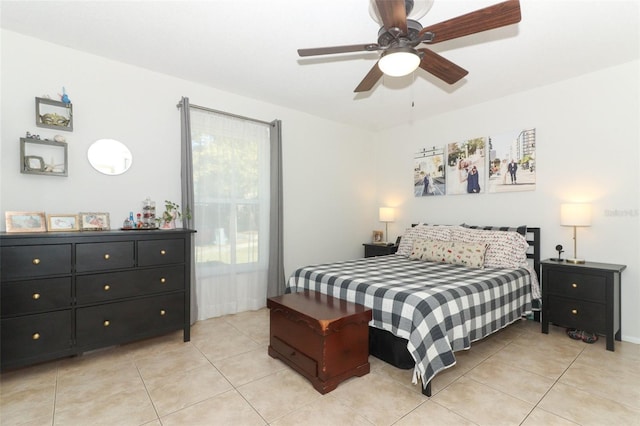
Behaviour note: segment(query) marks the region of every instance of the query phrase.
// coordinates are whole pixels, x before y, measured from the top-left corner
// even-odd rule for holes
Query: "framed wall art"
[[[89,230],[93,231],[110,230],[109,213],[84,212],[80,214],[80,224],[81,230]]]
[[[486,137],[479,137],[459,142],[451,143],[447,145],[447,179],[446,194],[475,194],[485,192],[484,181],[486,177],[485,170],[485,157]]]
[[[445,195],[446,187],[444,151],[444,146],[438,147],[429,148],[425,148],[418,152],[414,156],[414,193],[415,197],[438,195]]]
[[[536,139],[536,128],[530,128],[489,136],[489,171],[488,192],[496,193],[534,190],[536,185],[536,157],[535,153]]]
[[[79,219],[77,214],[48,214],[47,217],[47,225],[48,231],[53,232],[65,232],[80,231],[80,226]]]
[[[7,211],[5,213],[6,227],[7,232],[46,232],[47,230],[45,216],[45,212],[27,212]]]

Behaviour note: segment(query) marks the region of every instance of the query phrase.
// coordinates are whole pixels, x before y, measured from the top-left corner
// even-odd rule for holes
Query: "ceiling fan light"
[[[386,75],[394,77],[401,77],[410,74],[418,68],[421,60],[419,56],[411,49],[402,50],[388,51],[384,51],[378,63],[378,66],[382,72]]]
[[[413,6],[411,10],[407,15],[408,19],[416,20],[416,21],[424,17],[431,8],[435,0],[413,0]],[[372,19],[380,25],[384,24],[383,23],[376,5],[375,0],[370,0],[369,9],[369,13]]]

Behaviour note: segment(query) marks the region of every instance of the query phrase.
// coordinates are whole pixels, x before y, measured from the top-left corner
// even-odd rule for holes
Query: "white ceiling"
[[[376,42],[378,26],[368,15],[368,0],[293,0],[127,1],[2,1],[0,14],[2,28],[238,94],[280,105],[337,121],[374,129],[389,127],[474,104],[637,59],[640,55],[639,0],[521,0],[522,20],[519,24],[434,45],[433,50],[468,70],[470,74],[451,87],[419,69],[413,75],[401,78],[384,77],[372,91],[355,95],[353,90],[373,65],[379,54],[367,52],[299,59],[295,49]],[[420,21],[425,26],[494,4],[501,0],[435,0],[433,7]],[[195,104],[196,94],[187,94]]]

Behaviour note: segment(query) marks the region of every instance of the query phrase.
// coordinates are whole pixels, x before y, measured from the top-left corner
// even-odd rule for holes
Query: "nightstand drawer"
[[[548,313],[549,317],[547,320],[563,326],[580,329],[603,334],[606,332],[606,314],[605,305],[589,302],[559,297],[550,297],[548,301],[549,305]]]
[[[583,272],[577,273],[567,271],[555,270],[551,270],[548,274],[548,292],[550,294],[604,303],[606,299],[606,280],[605,276],[592,274],[588,274]]]

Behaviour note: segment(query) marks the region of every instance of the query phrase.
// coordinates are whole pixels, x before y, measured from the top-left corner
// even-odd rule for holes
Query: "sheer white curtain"
[[[270,124],[190,107],[193,190],[193,225],[197,231],[195,235],[195,285],[198,319],[202,319],[259,308],[266,304],[269,258],[270,162]]]

